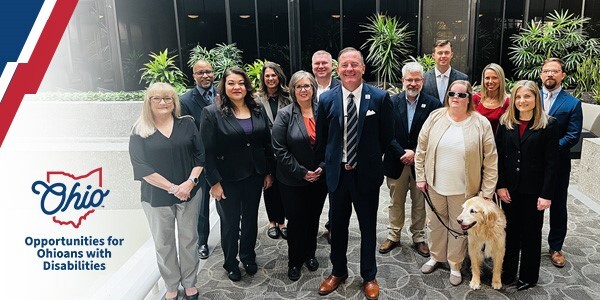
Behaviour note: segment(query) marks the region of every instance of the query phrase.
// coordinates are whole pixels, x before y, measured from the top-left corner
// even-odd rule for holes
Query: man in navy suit
[[[317,141],[317,149],[316,156],[325,171],[330,203],[331,251],[332,273],[319,287],[319,295],[326,295],[334,291],[348,276],[346,251],[348,246],[348,227],[353,205],[356,212],[361,233],[360,264],[360,273],[363,280],[363,289],[367,299],[377,299],[379,294],[379,286],[375,278],[377,271],[375,256],[376,240],[376,224],[380,187],[383,182],[383,171],[382,156],[392,141],[394,124],[391,100],[387,92],[363,83],[362,75],[365,71],[365,64],[361,53],[354,48],[348,47],[339,52],[337,72],[340,76],[342,84],[321,95],[317,113],[316,129]]]
[[[423,89],[423,92],[438,99],[443,106],[446,92],[449,85],[456,80],[464,80],[468,81],[468,76],[465,74],[451,67],[451,61],[453,57],[453,52],[451,43],[447,40],[439,40],[434,44],[432,56],[436,63],[435,68],[425,73],[425,81]]]
[[[200,60],[193,65],[193,76],[196,83],[196,86],[182,95],[180,100],[181,106],[181,115],[191,115],[198,129],[200,129],[200,118],[203,108],[213,103],[214,100],[217,95],[217,92],[213,84],[214,80],[214,73],[211,64],[204,60]],[[209,232],[209,209],[210,197],[209,192],[210,188],[203,172],[198,180],[201,184],[202,194],[198,224],[199,242],[199,257],[205,260],[209,255],[209,249],[207,243]]]
[[[333,66],[333,62],[332,57],[330,53],[324,50],[318,50],[313,54],[312,59],[312,71],[315,78],[317,82],[317,96],[316,98],[318,102],[321,94],[339,85],[340,81],[332,77]],[[326,236],[328,243],[330,243],[331,235],[330,228],[330,224],[329,220],[332,216],[328,215],[328,219],[325,225],[327,232]]]
[[[542,104],[546,112],[557,120],[559,135],[559,150],[555,191],[550,208],[550,231],[548,237],[549,250],[551,262],[558,268],[564,267],[565,259],[561,250],[563,245],[567,230],[567,197],[571,167],[570,150],[579,140],[582,129],[583,114],[580,100],[574,97],[562,89],[561,82],[567,76],[564,72],[564,62],[558,58],[550,58],[543,62],[541,74],[542,84]]]
[[[407,193],[410,189],[412,203],[411,208],[411,222],[410,231],[412,235],[413,245],[418,254],[425,257],[430,256],[424,229],[426,217],[424,196],[420,190],[416,187],[414,171],[414,156],[419,134],[424,122],[432,111],[442,106],[437,99],[421,92],[423,84],[423,67],[417,62],[409,62],[402,69],[402,83],[404,88],[403,92],[392,97],[395,126],[395,138],[392,142],[391,147],[386,151],[384,159],[384,174],[387,178],[387,184],[390,190],[389,223],[389,230],[386,240],[378,247],[381,254],[389,252],[399,245],[401,233],[405,219],[405,205]]]

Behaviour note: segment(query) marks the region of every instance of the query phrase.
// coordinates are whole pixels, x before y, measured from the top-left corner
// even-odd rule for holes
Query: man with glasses
[[[550,208],[550,231],[548,237],[550,260],[555,267],[562,268],[565,264],[565,259],[561,250],[563,245],[567,230],[567,198],[571,166],[570,149],[578,143],[582,128],[583,119],[581,101],[562,89],[561,82],[567,76],[564,72],[564,62],[558,58],[550,58],[542,63],[541,77],[542,81],[541,105],[548,114],[556,118],[559,130],[559,157],[556,169],[557,176],[556,187]]]
[[[415,180],[414,159],[419,133],[424,122],[432,111],[442,106],[437,99],[421,92],[423,84],[423,67],[417,62],[409,62],[402,69],[402,82],[404,91],[392,97],[395,127],[394,132],[395,138],[385,154],[383,162],[384,174],[387,178],[387,184],[390,190],[389,223],[389,230],[386,240],[379,246],[379,252],[383,254],[390,252],[400,244],[401,231],[405,220],[405,206],[407,193],[410,189],[410,197],[412,201],[411,210],[411,222],[410,231],[412,235],[413,245],[417,253],[424,257],[430,257],[429,250],[426,242],[424,226],[426,217],[424,196],[416,186]]]
[[[182,115],[191,115],[194,119],[196,125],[200,130],[200,116],[203,108],[213,103],[215,98],[218,96],[217,91],[213,84],[214,80],[214,73],[211,64],[204,60],[200,60],[193,65],[193,76],[196,86],[188,91],[180,98]],[[206,259],[209,255],[209,249],[207,243],[209,232],[209,209],[210,197],[209,193],[210,187],[206,179],[203,171],[198,181],[201,183],[202,195],[198,224],[199,244],[198,252],[201,259]]]
[[[451,61],[453,57],[453,53],[452,46],[449,40],[437,40],[434,46],[432,56],[434,59],[436,64],[434,69],[429,71],[424,74],[425,82],[423,88],[423,92],[439,99],[442,105],[449,85],[456,80],[463,80],[468,81],[468,76],[465,74],[451,67]]]

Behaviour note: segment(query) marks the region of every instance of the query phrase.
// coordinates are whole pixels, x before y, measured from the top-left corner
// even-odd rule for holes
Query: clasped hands
[[[190,199],[190,195],[191,191],[194,187],[194,183],[190,180],[187,180],[182,183],[178,185],[173,184],[168,190],[168,193],[173,195],[182,201],[187,201]]]
[[[309,182],[313,182],[317,181],[322,173],[322,168],[320,167],[313,171],[308,171],[306,175],[304,176],[304,180],[308,181]]]

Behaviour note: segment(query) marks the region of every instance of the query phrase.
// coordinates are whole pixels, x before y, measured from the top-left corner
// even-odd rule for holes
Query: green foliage
[[[263,60],[257,59],[251,64],[247,64],[244,68],[255,90],[257,90],[260,88],[261,80],[261,72],[263,67],[267,61],[268,60]]]
[[[416,62],[420,63],[423,67],[424,71],[424,73],[428,71],[433,69],[435,66],[435,61],[433,57],[429,54],[423,54],[425,55],[414,57],[409,55],[409,59],[405,60],[404,64],[405,63],[412,62]]]
[[[582,98],[585,92],[590,92],[593,98],[594,95],[600,96],[600,57],[596,57],[588,56],[577,68],[575,73],[573,77],[577,85],[574,91],[574,96],[575,96],[583,100]]]
[[[145,67],[139,70],[143,72],[141,76],[140,82],[144,81],[148,86],[156,82],[165,82],[171,84],[179,92],[186,91],[186,82],[187,82],[185,74],[175,65],[175,61],[176,55],[172,56],[168,56],[168,50],[166,49],[158,54],[152,53],[149,55],[151,59],[149,62],[144,64]]]
[[[231,44],[217,44],[216,47],[209,50],[206,48],[198,45],[190,51],[190,58],[188,61],[188,65],[191,69],[195,63],[200,60],[204,60],[210,63],[213,68],[215,76],[215,81],[220,81],[221,78],[224,71],[229,68],[235,66],[242,66],[242,51],[237,48],[235,43]]]
[[[408,24],[401,25],[396,18],[384,15],[376,15],[367,19],[371,22],[366,24],[360,24],[363,29],[362,33],[367,33],[371,35],[361,47],[362,50],[368,47],[369,52],[367,56],[366,61],[374,67],[374,73],[377,74],[379,85],[383,80],[383,87],[386,88],[388,82],[397,82],[401,75],[401,65],[399,62],[406,58],[409,54],[410,44],[407,42],[414,32],[408,30]]]
[[[339,78],[339,74],[337,73],[338,61],[336,59],[332,59],[332,77],[335,78]]]
[[[133,91],[131,92],[73,92],[65,93],[57,92],[39,93],[31,95],[27,95],[26,98],[29,101],[143,101],[144,91]]]
[[[577,68],[587,56],[596,56],[600,54],[599,42],[596,38],[591,38],[585,29],[590,19],[570,14],[566,11],[555,11],[546,18],[544,23],[533,20],[518,34],[511,36],[512,46],[510,47],[509,58],[515,66],[515,74],[516,78],[540,81],[541,62],[548,58],[555,57],[563,59],[566,66],[564,71],[568,74],[574,74]],[[567,86],[572,86],[576,80],[570,76],[563,81]]]

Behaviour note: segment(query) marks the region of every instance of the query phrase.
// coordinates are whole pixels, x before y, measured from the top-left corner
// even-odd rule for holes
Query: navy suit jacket
[[[383,171],[382,156],[393,139],[393,133],[394,123],[391,98],[387,92],[363,83],[360,106],[358,110],[357,162],[356,171],[361,184],[359,188],[364,188],[368,189],[380,186],[383,182]],[[334,192],[338,186],[340,175],[344,137],[344,114],[341,85],[323,93],[320,97],[317,113],[316,129],[317,141],[316,159],[326,171],[326,180],[329,192]]]
[[[213,103],[206,99],[201,95],[196,86],[194,87],[181,96],[180,100],[181,106],[181,115],[189,115],[193,117],[196,125],[199,130],[200,126],[201,115],[203,108]],[[217,96],[216,88],[213,87],[211,87],[215,100]]]
[[[445,95],[439,96],[436,79],[435,70],[436,69],[432,69],[424,74],[425,81],[421,92],[432,96],[438,99],[443,106]],[[465,74],[459,71],[452,67],[449,77],[447,89],[451,83],[457,80],[464,80],[468,81],[468,76]]]
[[[397,180],[400,176],[405,165],[399,160],[405,153],[405,149],[416,150],[418,140],[418,136],[423,124],[431,112],[442,106],[439,100],[421,92],[417,101],[415,113],[412,121],[410,133],[408,129],[408,118],[406,102],[406,91],[402,93],[392,96],[394,119],[394,138],[391,143],[391,145],[385,153],[384,160],[384,175]]]
[[[569,157],[569,152],[572,147],[578,143],[582,129],[583,116],[582,112],[581,101],[568,93],[563,89],[558,95],[551,108],[548,114],[555,118],[558,126],[559,148],[561,155],[561,159],[565,156]]]

